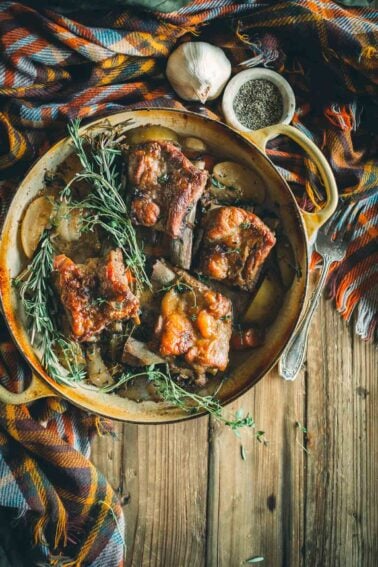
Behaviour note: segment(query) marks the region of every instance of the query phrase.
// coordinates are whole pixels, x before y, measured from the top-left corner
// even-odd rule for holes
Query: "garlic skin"
[[[188,101],[199,101],[203,104],[208,100],[212,100],[218,97],[223,90],[231,74],[231,64],[222,49],[205,42],[187,42],[180,45],[169,57],[166,70],[167,77],[172,87],[181,98]]]

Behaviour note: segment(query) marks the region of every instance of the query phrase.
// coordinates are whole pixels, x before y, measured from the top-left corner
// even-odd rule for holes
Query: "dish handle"
[[[267,142],[278,135],[285,135],[300,145],[307,153],[316,165],[326,192],[327,200],[322,209],[318,211],[310,213],[302,210],[301,212],[304,220],[309,241],[312,241],[318,229],[326,222],[336,209],[338,201],[338,194],[336,182],[332,171],[325,157],[315,144],[305,135],[300,131],[292,126],[283,124],[277,124],[252,132],[239,132],[265,153]]]
[[[18,393],[11,392],[0,384],[0,402],[2,403],[16,405],[29,403],[41,398],[51,397],[57,395],[51,387],[37,375],[33,373],[32,376],[31,381],[27,389],[22,392]]]

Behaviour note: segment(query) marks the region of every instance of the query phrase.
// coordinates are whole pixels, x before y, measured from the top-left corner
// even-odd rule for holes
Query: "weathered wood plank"
[[[307,465],[306,484],[306,531],[304,551],[304,565],[366,567],[376,565],[378,553],[378,531],[377,478],[378,446],[374,428],[377,424],[377,397],[378,363],[377,351],[372,345],[364,343],[354,335],[353,328],[348,328],[333,309],[323,301],[314,323],[311,347],[308,354],[307,404],[309,439],[308,448],[310,452]]]
[[[344,323],[330,305],[323,301],[312,325],[307,368],[294,384],[285,384],[273,372],[239,402],[253,409],[257,424],[267,431],[268,447],[256,447],[251,440],[247,441],[250,458],[247,462],[241,461],[237,443],[228,432],[216,428],[210,446],[209,495],[208,566],[239,565],[249,556],[263,555],[266,565],[343,566],[349,567],[374,565],[378,554],[377,457],[377,441],[373,434],[377,421],[377,403],[376,399],[378,359],[374,346],[362,343]],[[304,435],[295,425],[296,420],[308,428],[308,435]],[[300,442],[306,444],[305,450],[300,447]],[[275,505],[274,513],[268,512]]]
[[[140,567],[171,567],[202,566],[205,562],[206,516],[208,461],[207,448],[208,418],[203,418],[185,423],[161,426],[116,425],[118,440],[107,437],[97,438],[93,444],[92,460],[108,477],[113,486],[123,498],[126,521],[127,566]]]
[[[213,424],[213,432],[210,438],[209,503],[207,565],[213,567],[238,566],[252,556],[264,556],[266,565],[277,566],[281,564],[293,566],[298,564],[300,551],[298,543],[303,538],[303,471],[304,451],[296,441],[298,434],[296,422],[303,421],[304,397],[304,387],[301,379],[294,383],[285,383],[278,376],[277,371],[273,371],[233,407],[242,407],[254,415],[258,428],[266,431],[267,445],[259,444],[252,435],[244,434],[240,442],[230,431]],[[241,441],[246,452],[246,460],[242,460],[240,449]]]
[[[114,489],[120,494],[122,493],[121,475],[122,467],[122,461],[123,457],[122,452],[122,447],[123,425],[118,422],[114,422],[114,437],[109,435],[103,436],[96,436],[92,443],[92,447],[91,458],[95,465],[103,472]]]

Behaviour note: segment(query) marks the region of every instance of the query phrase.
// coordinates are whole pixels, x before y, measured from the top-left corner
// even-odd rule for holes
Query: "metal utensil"
[[[286,380],[294,380],[300,371],[305,355],[307,344],[309,327],[314,313],[318,304],[330,267],[333,262],[342,260],[346,253],[347,247],[347,243],[342,236],[333,240],[333,232],[332,228],[334,219],[330,220],[318,232],[315,242],[315,249],[323,257],[323,266],[321,276],[316,289],[310,299],[304,316],[298,327],[284,350],[279,362],[279,374]]]

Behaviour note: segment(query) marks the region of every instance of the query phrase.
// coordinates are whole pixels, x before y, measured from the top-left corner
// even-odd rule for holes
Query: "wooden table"
[[[242,407],[253,415],[259,428],[266,432],[267,446],[260,444],[249,433],[239,439],[230,431],[205,417],[185,423],[161,426],[115,425],[117,439],[102,437],[94,442],[93,459],[122,497],[127,525],[128,567],[237,567],[253,556],[263,556],[265,561],[257,564],[268,567],[375,567],[378,563],[378,537],[377,468],[378,458],[377,411],[378,358],[376,348],[355,336],[352,326],[347,326],[329,303],[323,300],[313,322],[306,366],[295,383],[286,383],[273,371],[234,405],[235,409]],[[245,461],[241,454],[241,444],[245,452]]]

